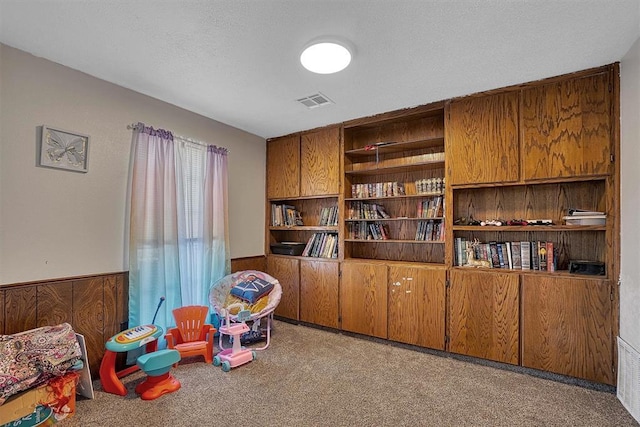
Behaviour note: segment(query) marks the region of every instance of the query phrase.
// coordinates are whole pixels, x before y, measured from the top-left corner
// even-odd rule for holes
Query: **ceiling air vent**
[[[322,93],[318,92],[318,93],[296,100],[310,109],[315,108],[326,105],[333,104],[333,101],[332,101]]]

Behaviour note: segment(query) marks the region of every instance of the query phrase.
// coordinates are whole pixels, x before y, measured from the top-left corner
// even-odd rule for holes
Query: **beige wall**
[[[177,134],[229,148],[229,221],[232,258],[264,254],[265,142],[262,138],[57,64],[0,44],[0,285],[20,282],[127,270],[126,249],[126,195],[132,132],[126,126],[137,121],[170,130]],[[87,174],[36,167],[36,144],[39,126],[44,124],[91,135]]]
[[[640,169],[638,165],[640,161],[640,40],[639,38],[621,61],[621,224],[621,266],[620,289],[620,337],[640,352],[640,263],[638,259],[640,252],[640,194],[638,187],[640,180]]]

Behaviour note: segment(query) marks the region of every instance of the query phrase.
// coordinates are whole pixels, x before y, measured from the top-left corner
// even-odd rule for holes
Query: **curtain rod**
[[[174,139],[175,138],[195,144],[199,145],[216,150],[223,151],[228,154],[229,150],[224,147],[220,147],[213,144],[210,144],[200,141],[187,137],[175,134],[169,131]],[[143,123],[140,122],[136,123],[132,123],[127,125],[127,129],[132,130],[139,130],[147,126]]]

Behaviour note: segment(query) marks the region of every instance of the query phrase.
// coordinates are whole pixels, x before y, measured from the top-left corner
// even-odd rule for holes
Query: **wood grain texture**
[[[294,320],[299,320],[300,292],[300,283],[299,260],[295,258],[290,258],[282,256],[275,256],[271,255],[267,257],[267,268],[266,272],[280,282],[282,289],[282,294],[280,302],[275,310],[275,315]]]
[[[266,260],[265,256],[256,256],[254,257],[249,257],[233,259],[231,261],[231,272],[234,273],[240,271],[249,270],[266,271]]]
[[[306,322],[333,328],[339,328],[339,263],[328,261],[314,261],[300,260],[300,320]]]
[[[522,302],[522,365],[524,366],[609,384],[616,384],[613,366],[613,335],[611,329],[612,303],[610,298],[611,286],[608,281],[552,277],[534,278],[525,275],[523,279]]]
[[[342,330],[373,336],[380,338],[387,338],[387,266],[377,263],[355,262],[343,262],[342,267],[342,282],[340,288],[340,305]]]
[[[449,108],[446,143],[445,148],[447,168],[447,178],[452,185],[485,183],[514,182],[519,180],[520,159],[518,137],[518,93],[512,92],[479,97],[464,98],[451,102]]]
[[[5,318],[7,319],[5,323],[5,334],[12,334],[36,328],[37,326],[37,306],[36,302],[37,294],[37,290],[35,286],[25,286],[23,287],[11,288],[5,290]]]
[[[388,339],[418,346],[444,350],[445,344],[445,290],[446,270],[411,266],[389,266],[388,291]]]
[[[396,261],[427,263],[442,264],[444,260],[444,253],[445,245],[441,243],[403,243],[399,242],[387,243],[383,243],[372,240],[363,240],[365,241],[345,242],[345,258],[357,258]]]
[[[370,145],[380,142],[409,142],[440,138],[444,136],[443,106],[441,105],[437,108],[423,114],[409,115],[395,115],[395,117],[375,122],[371,122],[358,126],[350,126],[345,124],[344,139],[345,137],[345,151],[361,149],[368,145]]]
[[[612,151],[611,128],[611,99],[609,80],[609,73],[601,73],[597,75],[570,79],[542,86],[527,89],[522,92],[522,109],[521,136],[523,147],[523,174],[525,180],[573,176],[605,175],[613,172],[610,157]]]
[[[345,131],[350,131],[353,127],[357,130],[365,129],[369,127],[375,128],[381,126],[381,124],[389,125],[395,122],[406,122],[413,118],[417,120],[427,120],[431,117],[441,117],[444,106],[444,100],[415,107],[391,111],[371,116],[351,120],[343,123]]]
[[[73,321],[72,326],[77,333],[84,335],[87,349],[87,354],[92,375],[98,375],[99,368],[105,349],[104,345],[106,341],[110,336],[105,337],[104,328],[105,307],[104,298],[104,280],[102,276],[96,278],[73,281]]]
[[[275,198],[298,197],[300,193],[300,137],[296,135],[269,140],[267,144],[267,199]]]
[[[121,298],[119,298],[119,293],[117,276],[113,275],[103,277],[103,300],[104,304],[103,309],[103,335],[105,342],[111,337],[120,331],[120,320],[118,317],[118,301],[122,302]]]
[[[47,326],[54,326],[64,322],[72,324],[72,312],[73,300],[72,281],[46,285],[40,285],[36,287],[37,325],[38,327]]]
[[[300,171],[300,196],[312,196],[332,194],[335,195],[339,193],[340,175],[340,127],[332,127],[323,129],[313,132],[302,134],[301,138]]]
[[[58,324],[64,322],[70,323],[76,332],[83,334],[86,339],[90,368],[95,378],[98,374],[98,368],[104,353],[104,341],[112,336],[114,331],[119,331],[120,323],[128,321],[128,274],[124,272],[101,275],[58,279],[11,285],[0,291],[0,311],[5,317],[4,331],[8,334],[20,332],[41,326]],[[115,294],[104,294],[103,281]],[[103,316],[105,305],[109,313]],[[8,294],[9,298],[1,299]]]
[[[450,338],[449,351],[511,364],[519,364],[519,276],[514,274],[494,273],[472,271],[450,270],[451,284],[449,294],[449,332]]]

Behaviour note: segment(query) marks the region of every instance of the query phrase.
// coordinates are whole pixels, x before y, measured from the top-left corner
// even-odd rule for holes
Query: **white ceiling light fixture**
[[[347,43],[330,39],[317,39],[312,42],[305,48],[300,56],[300,63],[309,71],[320,74],[329,74],[336,73],[343,70],[350,64],[352,57],[352,49],[349,48]]]

